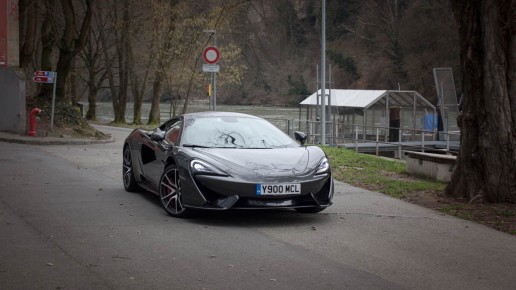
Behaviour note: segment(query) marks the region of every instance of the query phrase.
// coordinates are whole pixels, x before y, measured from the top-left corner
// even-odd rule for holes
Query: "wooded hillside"
[[[215,28],[217,44],[221,52],[217,102],[229,104],[294,105],[316,89],[316,65],[320,65],[321,0],[194,1],[134,0],[112,1],[79,0],[21,1],[20,7],[22,65],[29,77],[36,70],[61,70],[58,82],[58,95],[72,103],[78,100],[113,100],[114,106],[133,100],[175,101],[189,99],[207,99],[206,86],[209,81],[208,74],[202,72],[202,49],[213,41],[204,30]],[[416,90],[435,103],[435,93],[432,67],[453,67],[457,84],[460,76],[457,30],[448,1],[442,0],[327,0],[327,62],[332,68],[334,88],[367,89],[391,89]],[[31,95],[44,95],[49,93],[34,85],[30,91]],[[178,113],[184,108],[176,107]]]
[[[332,67],[334,88],[367,89],[391,89],[416,90],[434,102],[436,97],[432,72],[433,67],[452,67],[458,82],[460,77],[458,39],[454,19],[447,1],[434,1],[416,0],[412,1],[394,0],[327,0],[327,61]],[[232,30],[223,32],[224,40],[232,42],[242,49],[242,60],[247,68],[241,85],[226,87],[221,95],[227,103],[258,103],[262,104],[279,103],[295,104],[316,89],[316,65],[320,64],[320,29],[321,1],[280,0],[276,1],[252,1],[245,10],[233,18]]]

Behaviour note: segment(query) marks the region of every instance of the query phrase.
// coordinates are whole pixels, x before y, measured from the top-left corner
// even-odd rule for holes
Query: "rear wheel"
[[[309,207],[305,208],[296,208],[295,210],[300,213],[317,213],[322,211],[326,208],[322,207]]]
[[[132,161],[131,152],[129,146],[125,146],[124,148],[123,155],[123,182],[125,190],[131,192],[136,192],[142,189],[140,187],[137,183],[134,177],[134,173],[132,167]]]
[[[176,217],[184,217],[189,214],[189,210],[184,207],[182,200],[182,194],[181,183],[178,170],[176,164],[172,164],[167,166],[160,179],[159,194],[160,199],[163,207],[169,215]]]

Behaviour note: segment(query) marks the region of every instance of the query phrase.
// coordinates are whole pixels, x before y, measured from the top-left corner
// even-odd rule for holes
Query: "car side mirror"
[[[150,136],[150,139],[157,142],[162,141],[165,137],[165,132],[160,130],[159,127],[158,129],[152,132]]]
[[[295,131],[294,133],[295,137],[296,140],[302,144],[300,145],[304,145],[305,141],[306,143],[307,135],[304,133],[299,131]]]

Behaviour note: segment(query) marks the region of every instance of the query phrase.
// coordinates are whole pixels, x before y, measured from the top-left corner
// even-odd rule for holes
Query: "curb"
[[[4,133],[0,133],[5,136],[0,136],[0,142],[15,143],[19,144],[42,145],[80,145],[99,144],[103,144],[112,143],[116,141],[112,138],[105,140],[100,140],[78,139],[66,139],[64,138],[60,139],[54,138],[56,139],[48,139],[48,137],[31,137],[22,136],[14,135],[6,137]],[[34,138],[30,140],[29,138]]]

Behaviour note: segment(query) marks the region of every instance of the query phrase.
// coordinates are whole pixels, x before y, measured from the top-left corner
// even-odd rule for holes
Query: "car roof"
[[[208,111],[203,111],[205,112],[200,112],[190,113],[184,114],[183,117],[188,119],[192,118],[193,119],[197,118],[216,117],[235,117],[254,118],[261,119],[259,117],[247,114],[242,113],[230,112],[209,111]]]

